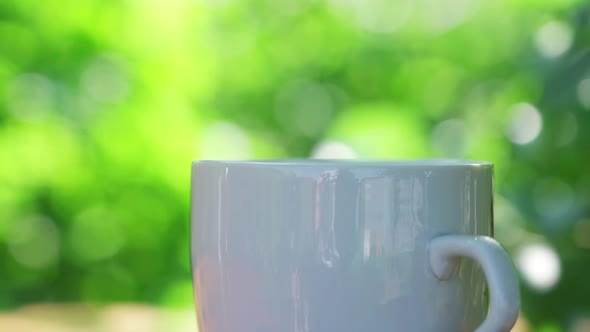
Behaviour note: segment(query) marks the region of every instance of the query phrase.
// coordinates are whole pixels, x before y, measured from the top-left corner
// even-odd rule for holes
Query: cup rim
[[[376,159],[375,160],[369,159],[271,159],[249,160],[207,160],[195,160],[192,165],[242,166],[259,166],[278,167],[282,166],[293,167],[352,167],[409,167],[413,166],[418,167],[483,167],[483,168],[494,167],[491,162],[475,160],[449,159]]]

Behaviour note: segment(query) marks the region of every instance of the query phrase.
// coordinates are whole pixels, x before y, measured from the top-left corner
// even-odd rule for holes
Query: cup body
[[[472,331],[484,320],[488,303],[485,278],[479,266],[470,260],[462,259],[451,279],[440,282],[434,275],[428,261],[428,243],[433,237],[446,234],[493,235],[493,166],[485,162],[429,160],[399,162],[287,161],[245,162],[200,161],[193,164],[191,211],[191,251],[195,297],[200,332],[313,332]]]

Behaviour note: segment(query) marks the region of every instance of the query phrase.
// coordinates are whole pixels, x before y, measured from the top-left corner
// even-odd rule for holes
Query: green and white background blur
[[[1,0],[0,5],[0,331],[196,331],[189,266],[188,235],[190,162],[197,159],[225,159],[333,157],[386,158],[452,157],[487,160],[496,164],[496,237],[510,251],[522,279],[522,316],[515,331],[590,331],[590,3],[579,0]]]

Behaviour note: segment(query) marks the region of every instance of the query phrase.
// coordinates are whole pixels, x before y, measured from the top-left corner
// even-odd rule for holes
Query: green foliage
[[[588,53],[590,5],[581,1],[518,0],[368,1],[336,0],[129,0],[123,1],[5,0],[0,3],[0,281],[0,307],[13,307],[31,301],[145,301],[171,305],[182,304],[190,275],[188,259],[188,203],[191,159],[309,157],[322,143],[337,142],[359,156],[369,158],[453,157],[490,160],[496,164],[497,210],[497,236],[516,257],[524,244],[540,242],[549,244],[561,258],[561,280],[552,288],[540,290],[523,283],[523,312],[535,327],[558,321],[563,326],[589,309],[590,288],[585,285],[590,269],[590,200],[590,177],[586,171],[590,160],[590,78]]]

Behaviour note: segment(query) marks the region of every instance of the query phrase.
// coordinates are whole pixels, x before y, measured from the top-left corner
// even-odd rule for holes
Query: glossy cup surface
[[[486,283],[480,267],[464,258],[451,280],[438,281],[428,265],[428,243],[435,235],[450,234],[492,235],[493,166],[484,162],[441,160],[426,160],[393,162],[325,161],[288,160],[242,162],[204,161],[193,163],[191,217],[191,249],[198,319],[201,332],[315,332],[472,331],[483,321],[487,308]]]

